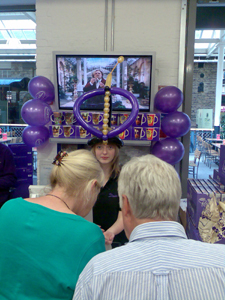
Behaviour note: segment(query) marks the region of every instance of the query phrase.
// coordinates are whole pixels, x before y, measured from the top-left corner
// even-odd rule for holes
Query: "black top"
[[[102,229],[106,230],[112,226],[116,221],[118,217],[118,214],[120,210],[119,204],[119,200],[117,188],[117,182],[118,178],[113,178],[111,177],[108,181],[104,187],[102,187],[99,194],[96,202],[93,208],[93,222],[98,225],[100,225]],[[129,242],[128,241],[123,230],[122,232],[115,236],[113,242],[115,242],[123,244],[127,242]]]

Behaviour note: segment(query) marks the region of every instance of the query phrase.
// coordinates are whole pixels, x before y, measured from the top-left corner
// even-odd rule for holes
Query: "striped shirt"
[[[136,227],[131,233],[130,240],[128,244],[100,254],[94,257],[87,265],[81,274],[78,281],[74,295],[73,300],[80,300],[84,299],[97,300],[148,300],[152,299],[163,300],[225,300],[225,245],[209,244],[193,240],[188,240],[183,227],[177,222],[164,221],[162,222],[151,222],[142,224]]]

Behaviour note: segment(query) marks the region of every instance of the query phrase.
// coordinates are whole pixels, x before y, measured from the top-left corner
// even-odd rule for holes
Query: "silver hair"
[[[181,186],[179,177],[174,167],[158,158],[150,154],[144,156],[132,158],[131,160],[124,165],[120,173],[118,184],[118,190],[120,201],[120,205],[122,208],[123,202],[122,195],[126,195],[127,197],[133,213],[136,218],[141,219],[147,218],[151,219],[155,219],[159,218],[165,220],[172,220],[176,221],[180,203],[181,195]]]

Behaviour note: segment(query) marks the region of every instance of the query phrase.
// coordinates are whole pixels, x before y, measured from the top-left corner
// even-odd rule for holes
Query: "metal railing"
[[[206,138],[212,138],[214,134],[214,129],[196,128],[191,128],[190,131],[190,148],[189,152],[192,153],[194,152],[197,147],[198,143],[197,138],[197,136],[200,136],[205,142]]]
[[[7,133],[8,137],[10,137],[17,138],[16,142],[21,142],[22,140],[22,133],[24,129],[24,128],[28,126],[27,124],[0,124],[0,128],[2,133]]]

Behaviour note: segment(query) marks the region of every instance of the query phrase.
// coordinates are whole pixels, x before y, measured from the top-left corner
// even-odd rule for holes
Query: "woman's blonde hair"
[[[69,153],[61,159],[59,165],[54,165],[50,175],[50,184],[53,190],[57,185],[64,189],[65,193],[69,196],[80,197],[81,195],[84,199],[88,199],[94,197],[91,194],[91,187],[94,180],[97,180],[96,191],[96,197],[99,192],[104,180],[104,174],[100,165],[97,160],[90,151],[86,150],[77,150]]]
[[[115,145],[117,144],[111,143],[108,144],[111,145],[115,146],[115,155],[111,163],[111,170],[110,177],[113,173],[115,179],[119,174],[120,173],[119,158],[119,148]],[[98,144],[94,145],[91,149],[91,151],[96,157],[95,151],[96,147],[100,144]]]

